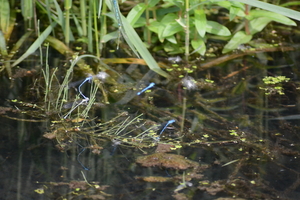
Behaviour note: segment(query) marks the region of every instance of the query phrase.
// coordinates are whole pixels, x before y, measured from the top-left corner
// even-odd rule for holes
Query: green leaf
[[[232,89],[231,93],[235,95],[239,95],[245,92],[247,88],[247,81],[245,80],[240,81],[237,85],[236,83],[236,86]]]
[[[162,70],[158,65],[158,64],[143,43],[139,36],[124,16],[120,13],[122,23],[122,27],[121,30],[124,29],[124,34],[122,31],[123,36],[127,43],[132,49],[135,53],[138,52],[138,53],[145,61],[148,65],[150,69],[164,77],[169,77],[169,74]],[[111,2],[107,0],[106,3],[110,10],[113,10],[113,6]]]
[[[144,17],[140,17],[135,23],[133,27],[136,28],[143,27],[147,27],[147,22],[145,18]]]
[[[161,23],[157,21],[154,21],[150,22],[150,25],[148,27],[149,30],[157,34],[158,34],[159,30],[159,28],[161,25]]]
[[[174,13],[169,13],[163,17],[161,21],[162,24],[175,23],[177,18],[179,17]]]
[[[155,6],[160,0],[149,0],[148,3],[149,7],[151,8]]]
[[[113,40],[118,38],[120,33],[119,34],[119,30],[112,32],[107,34],[102,37],[101,42],[104,43],[109,42],[107,41]]]
[[[130,10],[129,14],[127,15],[127,19],[129,23],[133,26],[141,16],[145,10],[148,6],[144,3],[140,3],[138,4],[134,7],[134,8]]]
[[[33,13],[34,13],[33,9],[34,9],[32,0],[22,0],[21,3],[21,8],[22,14],[25,20],[25,21],[29,20],[33,18]]]
[[[285,8],[275,5],[271,4],[256,0],[230,0],[230,1],[243,3],[246,4],[260,8],[276,13],[281,14],[290,18],[295,19],[299,21],[300,21],[300,12],[290,9]]]
[[[230,11],[230,15],[236,15],[242,17],[246,16],[245,15],[244,10],[245,10],[245,6],[243,4],[236,2],[225,1],[221,1],[217,0],[218,1],[212,1],[212,3],[215,3],[222,7],[223,7],[229,10]],[[234,9],[234,13],[232,13],[233,11],[233,7]]]
[[[230,36],[231,34],[231,33],[228,28],[214,21],[207,21],[206,29],[206,33],[207,32],[217,35],[224,36]]]
[[[0,31],[0,54],[3,56],[7,56],[8,55],[7,50],[5,38],[1,30]]]
[[[174,44],[178,44],[177,43],[176,39],[174,35],[168,37],[165,39]]]
[[[252,35],[256,33],[261,31],[266,25],[272,21],[270,18],[266,17],[261,17],[257,18],[253,20],[251,20],[249,24],[250,28],[250,32]]]
[[[231,6],[229,10],[229,20],[231,21],[237,16],[244,17],[245,15],[244,11],[240,8],[239,7]]]
[[[263,10],[251,10],[246,18],[250,21],[253,19],[261,17],[265,17],[269,18],[274,21],[287,25],[296,26],[296,23],[292,20],[280,14]]]
[[[194,10],[195,20],[195,26],[197,31],[202,38],[205,36],[206,30],[206,26],[207,22],[205,12],[204,14],[204,10],[202,7]]]
[[[62,27],[64,31],[64,16],[63,12],[60,7],[59,2],[58,4],[57,0],[53,0],[54,5],[55,5],[57,15],[58,16],[53,19],[58,23],[58,24],[62,26]],[[51,15],[52,17],[56,15]]]
[[[9,26],[10,14],[10,10],[9,1],[7,0],[0,0],[0,29],[3,33],[5,35]]]
[[[175,33],[183,31],[183,29],[181,25],[176,21],[177,15],[173,13],[170,13],[163,17],[158,28],[158,35],[161,42],[167,37],[175,34]]]
[[[183,48],[185,47],[178,47],[177,43],[176,45],[171,43],[167,43],[167,44],[163,46],[164,51],[168,52],[170,55],[181,54],[183,53],[185,49]]]
[[[162,30],[162,35],[160,35],[164,38],[169,37],[167,36],[171,36],[179,32],[183,31],[182,25],[181,27],[178,23],[170,23],[172,24],[167,24]]]
[[[15,66],[21,62],[30,55],[34,53],[42,44],[47,37],[51,32],[55,26],[56,24],[56,22],[53,22],[52,24],[47,27],[44,31],[36,40],[28,49],[26,52],[13,63],[12,66]]]
[[[224,47],[222,53],[226,53],[231,51],[235,49],[237,49],[238,46],[242,44],[247,43],[252,39],[252,35],[245,35],[247,34],[243,31],[240,31],[235,34],[234,35],[231,39]]]
[[[204,41],[202,41],[204,40],[200,38],[196,40],[192,40],[191,43],[191,44],[195,51],[199,53],[199,54],[203,56],[205,54],[206,50],[206,46]],[[193,51],[191,54],[194,53]]]
[[[10,50],[9,55],[5,58],[9,60],[10,59],[17,53],[20,48],[23,43],[24,45],[24,42],[28,41],[29,36],[31,35],[33,31],[28,31],[28,32],[22,35],[14,45],[12,49]]]
[[[231,6],[240,7],[242,9],[244,9],[244,5],[240,3],[230,1],[218,0],[211,0],[212,3],[215,3],[220,6],[228,9],[229,10]]]
[[[169,7],[174,6],[174,5],[182,10],[184,9],[184,5],[183,1],[173,0],[165,0],[165,2],[168,2],[164,5],[162,6],[165,7]]]
[[[292,1],[294,2],[289,2],[281,4],[279,5],[282,7],[296,6],[300,5],[300,2],[298,1]]]

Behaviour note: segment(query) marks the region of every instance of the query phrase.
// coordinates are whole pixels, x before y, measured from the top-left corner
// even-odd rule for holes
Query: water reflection
[[[225,71],[217,71],[210,82],[195,74],[192,80],[196,87],[190,91],[181,78],[170,80],[161,79],[152,72],[146,73],[142,81],[133,78],[124,83],[125,91],[112,92],[109,84],[101,83],[108,98],[112,100],[110,105],[103,103],[102,91],[94,91],[95,103],[101,103],[100,107],[91,106],[85,117],[81,115],[84,106],[74,109],[65,120],[58,109],[47,113],[41,103],[33,104],[22,100],[5,101],[0,109],[2,115],[1,124],[1,193],[9,199],[164,199],[176,198],[201,199],[233,198],[233,196],[246,199],[297,199],[299,187],[298,178],[299,174],[298,93],[297,79],[281,84],[284,95],[277,94],[267,95],[259,87],[265,87],[262,78],[267,74],[255,69],[256,61],[251,60],[247,63],[253,70],[239,71],[234,62],[227,65],[237,72],[219,79],[214,77],[229,73]],[[136,94],[145,82],[157,82],[155,89],[138,97]],[[285,68],[279,67],[275,72],[295,71],[295,68]],[[66,101],[77,100],[73,90]]]

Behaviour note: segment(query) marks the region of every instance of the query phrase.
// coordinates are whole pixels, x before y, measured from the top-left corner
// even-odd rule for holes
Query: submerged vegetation
[[[290,2],[277,5],[259,1],[232,0],[228,1],[212,0],[205,1],[169,0],[124,1],[66,0],[26,0],[19,2],[2,0],[0,4],[0,41],[2,82],[7,85],[0,110],[2,117],[23,122],[39,123],[46,129],[35,141],[40,141],[42,136],[54,142],[57,150],[73,155],[70,160],[60,164],[64,180],[43,182],[33,191],[54,199],[100,199],[119,198],[132,199],[131,195],[155,197],[166,191],[167,198],[184,199],[203,198],[207,195],[228,198],[266,199],[287,198],[292,199],[299,189],[299,182],[291,177],[299,177],[299,167],[295,165],[299,158],[299,145],[298,124],[286,120],[299,120],[297,98],[299,89],[297,57],[299,31],[294,28],[300,19],[299,4]],[[130,185],[121,190],[114,189],[111,178],[123,185]],[[74,179],[74,164],[81,171],[80,178]],[[115,172],[111,172],[113,167],[105,161],[114,159]],[[286,180],[277,173],[286,172],[290,178]],[[71,178],[66,178],[66,171],[71,171]],[[160,183],[174,183],[160,188]],[[279,181],[289,182],[282,187]]]

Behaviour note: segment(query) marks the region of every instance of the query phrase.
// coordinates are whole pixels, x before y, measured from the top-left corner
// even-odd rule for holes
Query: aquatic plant
[[[268,77],[264,77],[263,80],[264,84],[268,87],[260,87],[260,89],[265,90],[265,94],[268,95],[277,93],[281,95],[284,95],[282,84],[283,82],[287,82],[291,79],[284,76],[279,76],[275,77],[267,76]]]
[[[281,105],[283,99],[295,98],[289,92],[298,88],[298,83],[288,84],[288,77],[272,76],[274,78],[265,78],[271,68],[279,70],[288,66],[268,66],[267,52],[293,51],[298,47],[287,45],[281,45],[282,38],[276,37],[276,31],[282,29],[273,24],[275,31],[268,31],[272,21],[291,26],[296,23],[282,15],[299,20],[298,12],[257,1],[162,1],[134,2],[130,5],[115,1],[66,1],[62,2],[55,0],[45,1],[39,0],[29,4],[26,0],[19,5],[27,27],[34,28],[34,5],[40,20],[37,27],[37,34],[27,33],[16,46],[17,50],[28,38],[32,39],[28,48],[15,60],[8,53],[15,55],[12,49],[5,49],[12,44],[7,40],[1,43],[3,62],[9,78],[16,79],[31,75],[33,70],[27,70],[17,73],[17,65],[22,69],[31,68],[25,64],[31,54],[39,53],[39,59],[34,69],[43,74],[42,78],[33,75],[31,86],[27,88],[33,98],[10,100],[5,103],[11,107],[0,107],[0,114],[4,117],[22,122],[43,122],[46,129],[44,137],[55,142],[58,149],[75,155],[72,169],[92,171],[97,167],[105,168],[108,180],[112,167],[96,165],[91,156],[104,157],[103,151],[109,151],[110,159],[118,157],[120,153],[124,157],[130,155],[130,167],[121,166],[126,169],[138,167],[142,174],[137,174],[135,179],[149,183],[169,181],[175,183],[170,191],[175,198],[188,197],[192,198],[196,191],[205,191],[212,196],[221,192],[237,197],[259,199],[266,195],[268,200],[280,195],[259,174],[256,169],[263,170],[266,162],[287,169],[292,173],[296,171],[278,160],[279,153],[285,156],[299,156],[299,152],[293,148],[294,140],[280,135],[286,134],[284,128],[279,129],[282,133],[273,133],[269,128],[268,116],[272,116],[274,120],[286,120],[292,118],[276,117],[280,111],[285,109],[290,105]],[[69,186],[71,197],[105,198],[97,183],[89,183],[83,174],[83,181],[49,183],[53,186]],[[211,167],[229,168],[227,180],[207,181],[203,171]],[[274,101],[265,100],[265,89],[283,93],[280,97],[269,95]],[[50,63],[59,54],[68,59],[56,64]],[[210,165],[199,164],[206,155],[211,155]],[[298,138],[296,126],[290,129],[294,138]],[[166,58],[154,58],[149,52],[148,48],[155,54]],[[268,192],[257,189],[256,184],[268,189]],[[88,196],[91,189],[100,196]],[[60,164],[65,169],[70,160],[66,159],[65,163]],[[54,49],[58,51],[54,56],[49,53]],[[252,172],[244,170],[254,165]],[[5,0],[1,8],[9,6]],[[257,8],[252,8],[242,3],[248,3]],[[284,95],[282,88],[284,82],[286,82]],[[222,55],[233,50],[234,54]],[[142,58],[121,58],[130,56]],[[162,176],[170,173],[172,177]],[[147,190],[156,191],[149,186]],[[60,197],[67,197],[67,192]],[[286,124],[279,122],[283,128]],[[115,149],[123,149],[124,153]],[[233,62],[226,61],[237,59]],[[205,59],[210,57],[214,60]],[[122,169],[114,166],[118,170]]]
[[[237,1],[215,1],[215,0],[200,2],[196,1],[168,1],[162,2],[156,1],[152,1],[145,3],[137,3],[131,10],[126,18],[122,15],[117,0],[96,3],[83,1],[78,2],[64,1],[64,11],[56,0],[50,1],[37,1],[33,4],[22,2],[21,7],[22,15],[31,27],[35,19],[33,13],[35,8],[39,10],[41,15],[38,18],[48,18],[49,22],[37,27],[40,34],[37,35],[37,39],[26,52],[11,65],[16,66],[39,48],[43,42],[48,40],[54,29],[60,27],[64,37],[50,43],[51,47],[58,49],[63,47],[58,43],[62,43],[67,46],[76,41],[80,41],[82,45],[76,45],[82,52],[87,43],[88,50],[99,58],[104,46],[103,42],[107,42],[112,39],[116,39],[116,37],[109,37],[110,33],[106,34],[109,28],[107,16],[112,17],[107,11],[106,3],[113,12],[117,23],[117,31],[121,31],[124,38],[136,55],[141,55],[151,70],[163,76],[168,77],[167,73],[163,71],[150,54],[137,33],[132,27],[138,28],[142,28],[145,32],[144,38],[148,45],[153,44],[152,50],[159,51],[154,45],[161,41],[163,50],[169,55],[184,53],[187,61],[190,55],[197,53],[203,56],[216,55],[217,52],[207,52],[208,39],[215,38],[221,41],[229,41],[223,48],[222,52],[226,53],[240,48],[241,45],[249,43],[253,48],[265,48],[267,43],[261,44],[257,47],[251,40],[255,33],[262,32],[265,27],[272,21],[288,25],[294,25],[296,23],[286,17],[299,20],[299,12],[271,4],[254,0],[250,2],[235,0]],[[17,46],[9,53],[5,53],[8,47],[5,43],[13,29],[10,19],[15,20],[15,14],[13,11],[2,16],[1,31],[6,34],[1,36],[3,55],[9,55],[6,60],[9,61],[25,39],[29,37],[29,35],[21,39]],[[222,8],[229,9],[226,14],[229,18],[228,22],[236,24],[241,23],[243,24],[236,30],[216,22],[216,20],[210,20],[211,16],[215,15],[213,6],[217,6],[217,12]],[[9,4],[8,0],[5,0],[0,9],[5,13],[10,8],[14,6]],[[11,70],[9,64],[6,64],[7,73],[11,76]],[[263,10],[253,9],[250,10],[248,4]],[[75,29],[70,29],[70,23],[75,23]],[[195,51],[190,52],[190,44]],[[101,35],[98,34],[98,30],[101,30]],[[43,26],[47,27],[42,32]],[[242,27],[246,31],[241,31]],[[71,53],[72,49],[67,52]]]

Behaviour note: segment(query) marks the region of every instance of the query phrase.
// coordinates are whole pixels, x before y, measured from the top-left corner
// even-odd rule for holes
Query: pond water
[[[169,80],[160,77],[144,66],[135,64],[127,65],[110,65],[120,73],[114,76],[111,70],[109,76],[94,78],[83,83],[84,75],[76,74],[72,77],[62,76],[66,71],[62,65],[58,68],[45,100],[45,78],[35,71],[35,67],[27,67],[28,71],[17,74],[12,82],[3,76],[1,80],[1,114],[0,199],[237,199],[298,199],[300,189],[299,170],[299,76],[298,51],[289,52],[259,53],[234,59],[206,69],[205,74],[197,63],[193,63],[199,70],[188,76],[177,78],[177,74],[184,63],[168,63],[175,68],[170,73],[173,78]],[[277,77],[284,76],[281,81],[268,84],[262,80],[267,76]],[[136,94],[148,85],[153,81],[155,85],[139,95]],[[78,81],[77,86],[67,87],[68,83]],[[50,76],[54,73],[55,67],[48,70]],[[106,77],[114,77],[113,81]],[[265,57],[272,56],[272,60]]]

